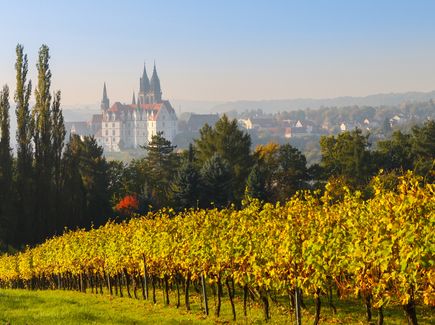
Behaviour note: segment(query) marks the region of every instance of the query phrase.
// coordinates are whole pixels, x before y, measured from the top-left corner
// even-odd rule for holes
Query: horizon
[[[103,83],[106,82],[111,102],[130,102],[133,92],[137,94],[139,81],[145,60],[149,76],[155,59],[164,98],[173,101],[229,102],[242,101],[309,99],[328,99],[340,97],[364,97],[372,95],[411,92],[427,92],[435,90],[435,45],[429,42],[435,23],[431,17],[435,4],[427,1],[406,2],[372,1],[361,3],[348,3],[344,1],[310,4],[256,1],[225,2],[217,4],[189,1],[181,3],[174,1],[160,3],[133,1],[123,4],[112,1],[103,4],[80,1],[69,3],[46,1],[42,4],[29,2],[24,6],[8,2],[0,27],[11,32],[1,36],[3,46],[0,52],[0,84],[7,83],[13,93],[15,86],[15,46],[22,43],[29,58],[29,77],[35,82],[35,66],[38,47],[46,43],[50,48],[52,77],[52,90],[61,89],[63,106],[94,105],[101,100]]]

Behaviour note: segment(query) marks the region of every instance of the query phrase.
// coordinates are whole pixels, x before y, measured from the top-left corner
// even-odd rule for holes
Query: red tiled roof
[[[138,106],[137,104],[132,104],[128,105],[129,108],[134,109],[138,108],[139,106],[141,109],[150,110],[157,110],[161,108],[163,104],[164,103],[156,103],[152,104],[142,104]]]
[[[123,110],[126,105],[124,105],[119,102],[115,102],[108,110],[110,112],[117,112]]]
[[[166,101],[161,103],[147,104],[143,104],[139,105],[135,104],[122,104],[119,102],[114,103],[109,109],[108,111],[111,112],[118,112],[124,110],[134,110],[138,108],[140,108],[144,110],[153,110],[158,111],[163,105],[167,103]]]

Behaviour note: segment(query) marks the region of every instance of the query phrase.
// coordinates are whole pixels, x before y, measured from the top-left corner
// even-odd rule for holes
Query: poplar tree
[[[27,81],[28,65],[28,60],[22,45],[18,44],[16,47],[16,61],[15,65],[16,73],[16,89],[14,98],[16,106],[17,129],[16,133],[17,147],[16,178],[16,187],[17,193],[15,201],[16,210],[16,223],[18,227],[15,230],[15,242],[20,243],[25,242],[32,231],[30,224],[33,217],[33,209],[34,205],[33,194],[33,150],[32,143],[33,131],[32,120],[29,107],[29,101],[32,90],[31,80]]]
[[[10,238],[6,238],[11,234],[12,226],[11,224],[12,220],[11,202],[12,194],[12,158],[10,144],[10,126],[9,111],[10,107],[9,102],[9,89],[6,84],[0,92],[0,232],[0,239],[8,243],[9,243]]]
[[[62,180],[62,156],[66,132],[64,122],[62,111],[60,105],[61,91],[56,91],[53,98],[51,117],[52,137],[53,172],[54,192],[54,208],[55,228],[59,230],[63,229],[64,225],[59,217],[61,210],[61,202]]]
[[[39,52],[38,62],[36,66],[38,73],[38,83],[35,92],[35,105],[33,109],[34,131],[35,157],[35,169],[36,191],[35,196],[36,200],[34,224],[33,225],[36,232],[34,240],[38,241],[54,231],[56,225],[50,220],[53,213],[52,182],[53,172],[53,158],[51,141],[52,137],[51,110],[50,112],[51,100],[50,88],[51,82],[51,72],[49,68],[49,48],[45,45],[41,45]]]

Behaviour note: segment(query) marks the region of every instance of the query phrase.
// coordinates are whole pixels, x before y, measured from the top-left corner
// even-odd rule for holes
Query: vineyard
[[[344,189],[340,199],[331,194],[332,188],[328,185],[324,194],[307,192],[299,193],[284,204],[263,204],[256,200],[246,201],[242,209],[189,210],[178,214],[171,210],[163,210],[120,223],[110,222],[97,229],[71,231],[14,255],[0,256],[0,286],[5,288],[92,290],[96,292],[106,289],[109,294],[156,300],[156,287],[163,289],[166,304],[170,303],[170,290],[176,294],[176,305],[190,309],[189,290],[202,289],[204,311],[208,315],[207,292],[213,291],[217,296],[217,304],[213,312],[219,317],[222,299],[229,299],[236,320],[235,293],[241,293],[244,315],[248,312],[246,307],[249,300],[261,301],[266,321],[270,316],[269,303],[278,303],[279,297],[287,297],[289,311],[295,314],[297,323],[301,323],[303,299],[314,298],[316,305],[315,323],[319,323],[321,299],[329,300],[333,292],[343,299],[358,298],[366,305],[368,322],[375,308],[378,314],[378,324],[383,322],[383,309],[390,305],[402,305],[409,324],[417,324],[416,305],[435,306],[435,188],[434,184],[424,184],[411,173],[401,177],[396,191],[384,190],[378,179],[374,180],[374,196],[368,200],[363,200],[360,193]]]

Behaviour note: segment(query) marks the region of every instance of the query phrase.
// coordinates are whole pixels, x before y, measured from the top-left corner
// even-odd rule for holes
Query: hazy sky
[[[130,102],[133,90],[137,91],[145,59],[150,77],[154,58],[156,61],[164,97],[170,99],[208,100],[275,99],[307,97],[318,98],[350,95],[359,96],[382,92],[427,91],[435,89],[435,1],[362,0],[324,1],[233,0],[115,1],[44,0],[22,1],[0,0],[0,84],[7,83],[14,89],[15,45],[22,42],[30,58],[31,76],[35,81],[35,65],[38,48],[43,43],[50,45],[53,87],[62,90],[64,105],[96,103],[100,102],[103,82],[107,82],[110,101]]]

